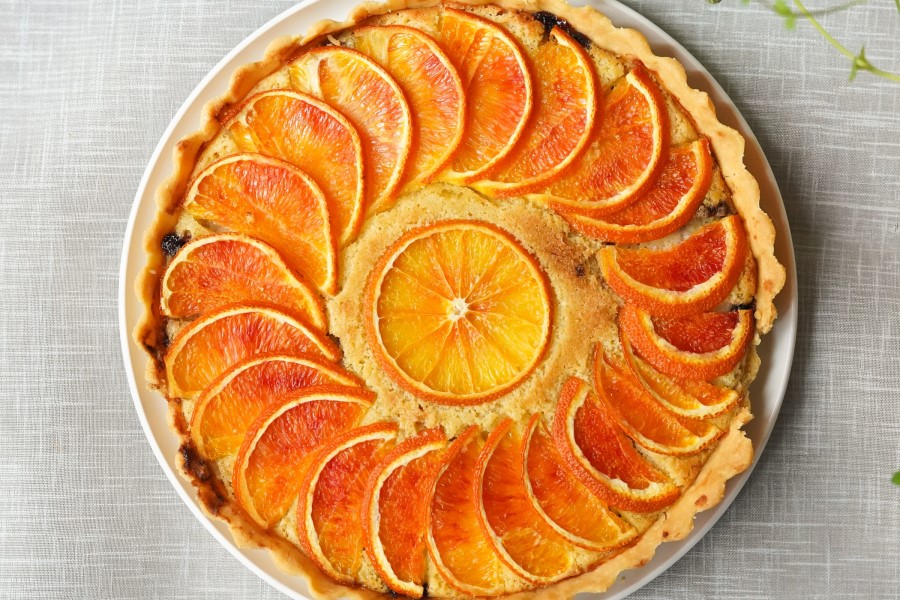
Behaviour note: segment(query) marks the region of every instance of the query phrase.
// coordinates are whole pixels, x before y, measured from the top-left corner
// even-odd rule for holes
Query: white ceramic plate
[[[241,65],[261,59],[268,44],[278,36],[303,34],[312,24],[323,19],[343,20],[360,0],[305,0],[267,23],[234,49],[202,80],[172,120],[156,148],[137,191],[125,235],[120,268],[119,297],[119,323],[122,350],[131,393],[146,436],[162,468],[182,499],[218,542],[253,572],[294,600],[308,598],[305,582],[278,569],[266,550],[236,548],[226,525],[208,517],[201,510],[193,487],[178,475],[178,441],[167,425],[167,405],[158,393],[147,389],[142,379],[149,358],[130,336],[143,310],[132,288],[145,262],[142,240],[153,219],[156,209],[153,193],[172,171],[171,156],[176,141],[198,129],[204,103],[225,93],[232,72]],[[691,86],[710,93],[722,122],[740,131],[747,138],[746,163],[761,185],[763,207],[773,219],[777,230],[776,255],[788,270],[788,280],[776,303],[780,315],[772,332],[766,336],[760,350],[763,366],[751,390],[755,418],[745,429],[755,445],[757,461],[772,430],[784,396],[793,355],[797,324],[797,285],[791,236],[781,196],[769,165],[756,138],[732,102],[703,66],[675,40],[638,13],[614,0],[597,0],[589,2],[610,17],[617,26],[637,28],[648,38],[656,54],[675,57],[686,67]],[[750,475],[752,467],[729,482],[723,501],[713,509],[699,514],[693,531],[684,541],[661,544],[653,560],[643,568],[623,573],[615,585],[604,594],[593,594],[594,599],[619,600],[654,579],[693,547],[728,508]]]

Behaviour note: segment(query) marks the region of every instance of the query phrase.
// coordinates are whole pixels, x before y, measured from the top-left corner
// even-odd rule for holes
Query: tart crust
[[[699,133],[709,138],[720,171],[731,191],[732,204],[744,222],[757,268],[756,317],[757,338],[770,330],[777,314],[773,300],[785,283],[786,271],[774,255],[775,228],[759,205],[760,187],[743,163],[745,142],[740,133],[719,122],[710,96],[689,86],[684,68],[676,59],[654,55],[645,37],[637,30],[615,27],[607,17],[592,7],[573,8],[561,0],[457,0],[454,4],[478,5],[491,4],[510,10],[547,11],[568,22],[599,47],[620,56],[637,58],[649,69],[690,118]],[[160,344],[158,282],[166,261],[159,249],[163,236],[177,225],[179,207],[201,151],[220,131],[219,115],[231,105],[241,101],[256,84],[282,67],[301,48],[314,39],[355,25],[370,17],[407,8],[424,8],[441,4],[433,0],[390,0],[385,3],[367,2],[356,7],[345,22],[320,21],[302,36],[281,37],[272,42],[261,60],[236,69],[225,94],[205,104],[200,129],[176,143],[173,155],[173,174],[156,190],[157,217],[144,238],[147,263],[134,287],[146,311],[133,332],[134,339],[147,349],[153,359]],[[695,514],[719,504],[729,479],[747,469],[753,460],[753,446],[741,428],[752,419],[746,394],[727,431],[677,502],[660,514],[654,523],[639,536],[638,541],[594,569],[548,587],[512,594],[509,598],[570,598],[581,592],[600,592],[609,589],[621,572],[646,565],[662,542],[684,539],[693,528]],[[226,521],[238,547],[266,547],[282,570],[305,577],[311,594],[318,598],[379,598],[384,594],[364,588],[346,586],[332,581],[287,540],[260,529],[228,498],[227,490],[209,465],[186,442],[182,447],[182,474],[192,482],[207,515]],[[180,400],[169,400],[169,421],[184,443],[189,437]],[[146,377],[151,387],[162,387],[156,360],[151,360]],[[746,379],[752,380],[759,362],[753,350],[746,366]]]

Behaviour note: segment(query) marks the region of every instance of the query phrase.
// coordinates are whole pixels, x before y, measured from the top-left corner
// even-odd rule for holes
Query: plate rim
[[[718,505],[696,516],[694,528],[686,538],[661,545],[648,565],[620,574],[614,584],[604,593],[578,594],[600,600],[620,600],[649,583],[678,561],[699,542],[729,508],[748,480],[763,453],[778,417],[786,393],[795,350],[799,308],[794,250],[786,210],[775,176],[758,140],[736,105],[709,72],[684,46],[645,16],[616,0],[590,0],[573,4],[589,4],[607,15],[616,25],[639,29],[657,54],[676,57],[686,68],[691,85],[710,94],[722,122],[737,129],[746,139],[745,159],[752,154],[760,161],[755,170],[747,167],[762,186],[767,185],[770,195],[763,199],[765,210],[776,226],[776,255],[787,271],[785,286],[776,298],[779,314],[773,329],[763,340],[762,346],[772,353],[778,350],[783,357],[780,363],[764,362],[759,375],[776,377],[775,388],[764,397],[772,406],[764,421],[761,414],[754,413],[755,419],[745,430],[762,428],[754,442],[754,458],[749,468],[727,482],[725,494]],[[228,65],[255,43],[268,36],[270,41],[278,37],[273,31],[278,25],[315,5],[331,4],[325,0],[303,0],[264,23],[225,55],[194,88],[170,121],[149,159],[135,194],[124,234],[120,259],[117,306],[120,343],[130,395],[146,438],[161,468],[181,499],[206,529],[227,551],[252,572],[288,597],[305,600],[311,598],[304,578],[284,572],[272,573],[257,562],[271,559],[267,550],[239,548],[231,536],[226,536],[222,523],[206,515],[201,508],[194,489],[178,475],[173,463],[177,458],[164,453],[150,423],[142,395],[160,396],[154,391],[139,388],[134,350],[139,353],[137,360],[147,361],[131,334],[137,321],[129,321],[128,300],[134,293],[134,277],[130,274],[135,250],[144,255],[143,232],[135,236],[135,226],[142,208],[148,203],[156,210],[154,189],[148,196],[149,181],[159,167],[168,172],[172,166],[165,164],[165,149],[174,146],[176,130],[202,95],[208,100],[216,96],[209,90],[214,80],[222,75]],[[360,0],[343,0],[342,5],[351,10]],[[331,18],[336,18],[342,9],[329,8]],[[701,77],[703,86],[696,86],[691,78]],[[753,394],[756,405],[764,401]],[[771,348],[777,337],[779,348]],[[656,52],[660,46],[665,46],[665,52]],[[287,585],[285,578],[299,585]],[[727,107],[729,119],[722,118]]]

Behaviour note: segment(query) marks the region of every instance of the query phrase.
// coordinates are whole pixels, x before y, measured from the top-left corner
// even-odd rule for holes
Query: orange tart
[[[344,24],[328,21],[275,43],[261,61],[239,69],[227,94],[210,105],[209,120],[178,145],[174,174],[160,190],[157,220],[146,233],[147,266],[136,288],[147,310],[134,335],[152,358],[146,380],[166,398],[187,477],[209,515],[229,523],[237,544],[266,548],[318,598],[461,597],[550,594],[561,599],[607,589],[623,570],[643,567],[661,543],[686,537],[697,512],[720,502],[726,481],[751,465],[754,449],[741,427],[753,417],[749,388],[761,364],[755,348],[776,319],[773,299],[784,283],[784,270],[774,256],[774,226],[759,206],[759,187],[743,165],[743,137],[719,123],[706,94],[690,88],[680,63],[654,55],[639,32],[616,28],[596,9],[570,7],[559,0],[424,3],[361,5]]]

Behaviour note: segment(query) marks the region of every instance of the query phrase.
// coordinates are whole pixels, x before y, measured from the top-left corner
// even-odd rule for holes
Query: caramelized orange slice
[[[205,458],[217,460],[236,453],[240,446],[250,425],[265,408],[281,401],[283,396],[300,389],[330,384],[361,387],[357,379],[336,365],[312,355],[273,354],[251,357],[234,365],[223,373],[208,386],[197,400],[191,416],[190,433],[198,452]]]
[[[318,450],[304,478],[299,492],[297,514],[297,530],[298,538],[305,552],[325,574],[338,582],[352,583],[356,581],[362,564],[365,546],[361,516],[367,478],[377,463],[392,447],[398,431],[397,424],[383,422],[351,430],[338,436]]]
[[[409,184],[427,183],[447,166],[462,139],[466,113],[466,97],[458,74],[452,63],[433,38],[419,30],[404,26],[376,26],[359,28],[353,31],[352,43],[355,49],[370,57],[394,78],[404,93],[413,116],[413,136],[405,179]]]
[[[447,444],[446,437],[441,429],[425,430],[396,446],[373,470],[366,485],[366,493],[363,503],[363,527],[365,551],[380,577],[390,589],[397,593],[416,598],[423,597],[426,574],[426,516],[429,508],[434,480],[443,461],[443,453]]]
[[[305,173],[285,161],[256,154],[240,154],[227,157],[209,166],[198,175],[188,193],[185,203],[186,210],[198,220],[211,222],[262,240],[272,245],[302,274],[322,291],[331,294],[337,290],[337,258],[326,201],[320,189]]]
[[[578,43],[556,26],[551,31],[547,42],[540,45],[532,56],[533,70],[536,82],[533,114],[524,133],[497,173],[488,175],[488,181],[475,185],[478,190],[490,196],[507,197],[525,193],[546,185],[559,177],[569,164],[573,162],[588,143],[597,111],[594,71],[590,59]]]
[[[511,419],[504,419],[487,438],[476,465],[475,490],[479,521],[482,531],[504,564],[521,577],[534,584],[549,584],[574,573],[579,569],[576,556],[580,551],[543,520],[532,504],[526,486],[526,476],[522,443]]]
[[[643,359],[635,354],[623,330],[619,330],[626,362],[634,375],[651,395],[670,411],[680,416],[691,419],[699,419],[715,417],[732,409],[739,401],[741,397],[739,393],[729,388],[718,386],[702,381],[687,379],[674,379],[655,369]]]
[[[371,214],[392,206],[402,179],[412,140],[412,117],[403,92],[395,80],[371,59],[358,52],[343,47],[329,46],[310,51],[297,58],[290,66],[291,84],[294,88],[320,98],[347,117],[359,134],[365,150],[367,211]]]
[[[448,448],[443,465],[434,484],[432,500],[427,522],[427,546],[433,565],[448,584],[461,593],[476,596],[492,596],[508,592],[508,585],[521,585],[522,580],[502,562],[479,524],[479,507],[475,495],[475,482],[477,463],[481,448],[478,429],[474,425],[460,435]]]
[[[460,76],[467,100],[467,111],[464,137],[453,159],[449,170],[441,178],[454,182],[467,183],[480,179],[483,173],[493,168],[510,153],[523,134],[533,107],[532,80],[527,61],[516,41],[502,28],[487,20],[464,11],[445,7],[442,12],[438,41],[456,68]]]
[[[268,302],[305,319],[320,331],[326,327],[323,303],[318,295],[288,267],[275,249],[256,239],[239,234],[224,233],[206,236],[191,241],[183,247],[168,266],[161,282],[161,312],[168,317],[185,318],[238,302]]]
[[[408,391],[428,400],[450,404],[474,404],[494,398],[519,383],[536,367],[548,343],[551,313],[546,281],[535,260],[507,233],[487,223],[478,221],[444,221],[409,231],[388,250],[373,270],[367,289],[367,332],[381,365]]]
[[[562,178],[550,185],[538,197],[550,200],[556,209],[563,213],[569,208],[578,208],[583,214],[598,216],[618,211],[634,201],[655,179],[664,159],[669,137],[668,113],[660,90],[643,67],[639,65],[622,78],[605,97],[598,117],[599,122],[586,149]]]
[[[647,392],[625,364],[613,359],[598,345],[594,360],[594,385],[600,401],[608,404],[617,418],[617,422],[626,434],[639,445],[657,453],[678,456],[693,455],[705,449],[719,439],[724,432],[707,422],[681,419],[658,402]]]
[[[740,217],[733,215],[699,229],[683,241],[667,249],[636,248],[630,249],[608,246],[602,249],[599,256],[602,273],[610,286],[626,301],[658,316],[679,316],[699,313],[713,308],[724,300],[741,277],[747,254],[747,240]]]
[[[300,390],[287,397],[279,404],[270,405],[257,418],[248,430],[238,454],[233,473],[232,482],[235,498],[243,510],[258,524],[265,527],[272,527],[284,516],[298,495],[303,478],[317,449],[339,434],[357,425],[372,402],[372,394],[355,388],[325,386]]]
[[[638,243],[660,239],[686,225],[696,212],[707,192],[711,183],[713,161],[707,139],[702,139],[687,145],[669,148],[667,158],[658,177],[646,193],[641,194],[636,201],[620,211],[601,217],[592,217],[579,214],[579,209],[560,206],[564,218],[578,231],[588,236],[602,240],[619,243]]]
[[[587,383],[573,376],[563,386],[554,419],[553,435],[557,448],[565,463],[584,485],[600,498],[612,506],[635,512],[652,512],[670,505],[680,494],[680,490],[667,476],[650,465],[636,450],[616,425],[616,417],[605,402],[601,402]]]
[[[228,306],[200,317],[181,330],[170,345],[165,357],[166,374],[170,396],[186,398],[194,398],[217,377],[231,366],[249,357],[266,353],[287,352],[307,352],[332,360],[338,360],[340,353],[336,346],[305,322],[269,306],[248,304]]]
[[[283,159],[301,169],[313,179],[323,192],[328,204],[333,234],[342,247],[355,239],[361,225],[364,212],[364,168],[362,144],[357,131],[346,118],[323,102],[305,94],[287,90],[272,90],[253,95],[235,110],[235,114],[223,125],[237,146],[244,152],[257,152]]]
[[[537,513],[560,535],[572,544],[597,552],[608,551],[628,543],[636,534],[636,529],[619,518],[569,470],[541,419],[540,414],[535,414],[526,425],[522,445],[526,471],[524,483],[531,503]]]
[[[638,353],[657,369],[670,376],[681,379],[709,380],[731,372],[744,357],[753,338],[754,322],[752,310],[735,310],[721,313],[713,312],[674,318],[655,317],[631,305],[625,305],[620,309],[619,326]]]

